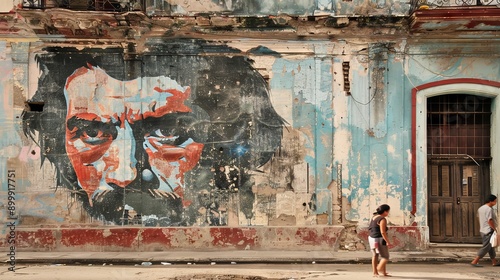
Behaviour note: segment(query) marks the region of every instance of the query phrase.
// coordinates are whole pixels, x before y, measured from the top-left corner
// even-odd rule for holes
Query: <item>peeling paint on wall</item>
[[[377,205],[388,202],[392,208],[390,222],[396,226],[416,225],[425,229],[396,232],[395,238],[402,241],[404,233],[424,234],[427,223],[426,180],[425,169],[419,169],[417,185],[412,187],[411,114],[411,91],[420,85],[455,78],[475,78],[498,81],[499,63],[489,56],[498,52],[495,44],[441,42],[412,39],[401,22],[389,17],[369,16],[406,13],[408,2],[355,0],[351,2],[333,1],[199,1],[160,1],[164,7],[151,6],[150,12],[177,16],[153,18],[134,12],[73,21],[74,11],[19,12],[19,29],[12,29],[14,18],[0,26],[2,34],[9,30],[9,36],[26,35],[25,41],[0,41],[0,73],[2,97],[0,155],[2,170],[15,169],[18,177],[20,228],[26,229],[26,237],[41,236],[49,249],[58,241],[65,246],[122,246],[128,248],[159,248],[163,243],[173,248],[197,246],[248,248],[262,246],[264,236],[277,248],[297,239],[305,246],[335,244],[338,232],[317,230],[318,225],[335,225],[345,222],[364,227]],[[363,242],[355,238],[355,228],[345,230],[347,247],[364,249]],[[51,232],[31,232],[26,228],[47,225],[62,228]],[[315,15],[349,15],[354,13],[361,16],[318,19]],[[270,17],[235,17],[218,15],[263,14]],[[65,229],[70,224],[82,227],[78,232]],[[416,106],[424,107],[425,98],[417,98]],[[425,166],[426,158],[417,158],[417,165]],[[181,39],[205,36],[213,40]],[[30,105],[41,106],[42,110],[30,110]],[[4,205],[4,190],[0,195],[0,205]],[[300,16],[283,15],[289,12]]]

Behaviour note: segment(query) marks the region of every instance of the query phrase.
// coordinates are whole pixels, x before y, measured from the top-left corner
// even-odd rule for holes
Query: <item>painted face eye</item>
[[[182,133],[178,133],[175,131],[159,129],[155,129],[150,135],[150,137],[154,137],[156,141],[163,145],[167,145],[180,147],[184,147],[188,144],[192,142],[193,142],[193,140]]]
[[[157,129],[150,135],[156,138],[162,144],[168,145],[172,145],[172,146],[176,145],[176,140],[179,139],[179,136],[172,135],[169,133],[165,131],[162,131],[162,129]]]
[[[70,133],[71,139],[80,139],[85,143],[91,145],[100,145],[116,138],[117,132],[116,127],[111,124],[102,123],[97,121],[90,121],[78,118],[79,117],[71,117],[67,122],[67,128]]]
[[[79,138],[84,142],[91,145],[98,145],[102,144],[106,142],[112,138],[111,134],[102,131],[96,128],[88,128],[86,129],[81,131]]]
[[[156,129],[153,133],[152,135],[156,137],[163,137],[165,138],[170,137],[174,137],[169,135],[172,134],[168,132],[161,129]]]

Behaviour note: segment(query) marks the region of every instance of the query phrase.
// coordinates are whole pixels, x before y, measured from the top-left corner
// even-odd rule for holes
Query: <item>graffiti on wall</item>
[[[226,225],[229,210],[248,220],[252,219],[254,201],[252,172],[270,160],[281,143],[283,122],[270,103],[266,80],[252,67],[251,61],[240,55],[206,55],[206,42],[179,42],[151,45],[148,53],[132,56],[124,54],[124,49],[100,49],[48,48],[34,57],[40,72],[37,91],[27,103],[35,105],[23,113],[23,132],[40,146],[42,163],[55,166],[58,186],[67,189],[91,217],[117,225],[140,224],[147,226],[178,226],[198,224]],[[221,52],[238,52],[225,46],[211,46]]]

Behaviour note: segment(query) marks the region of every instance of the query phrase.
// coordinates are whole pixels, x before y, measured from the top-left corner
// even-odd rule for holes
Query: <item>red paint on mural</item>
[[[184,92],[174,89],[162,89],[158,87],[155,87],[154,90],[160,93],[168,92],[167,93],[173,94],[167,98],[168,102],[164,105],[158,108],[154,112],[148,111],[143,113],[143,118],[152,117],[160,117],[166,114],[177,112],[191,112],[192,110],[187,106],[184,103],[188,98],[190,94],[190,88],[187,88]]]

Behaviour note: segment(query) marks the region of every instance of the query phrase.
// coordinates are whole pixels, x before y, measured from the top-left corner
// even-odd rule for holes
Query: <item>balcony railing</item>
[[[429,6],[430,7],[450,7],[471,6],[483,6],[498,5],[500,4],[500,0],[422,0],[420,4],[424,5],[424,4]]]
[[[478,6],[495,6],[500,4],[500,0],[411,0],[411,6],[416,9],[422,6],[428,6],[429,8],[442,7],[455,7]]]
[[[411,5],[410,14],[414,11],[419,9],[422,7],[431,8],[429,9],[438,8],[450,8],[471,7],[492,6],[496,6],[500,5],[500,0],[410,0]]]

